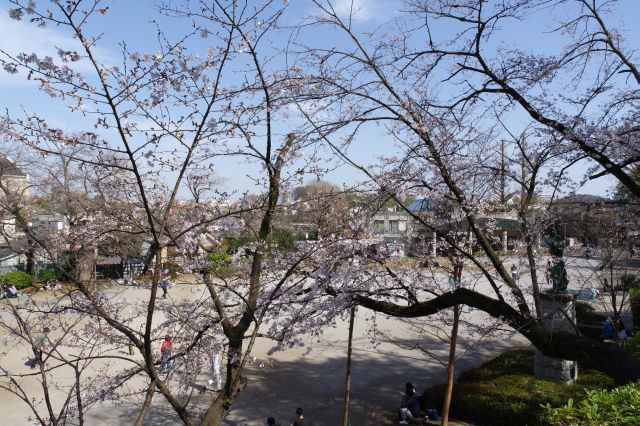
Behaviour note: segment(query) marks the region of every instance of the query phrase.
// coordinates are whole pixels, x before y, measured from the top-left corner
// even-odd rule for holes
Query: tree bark
[[[447,308],[460,304],[470,306],[481,310],[496,318],[502,319],[526,338],[539,350],[545,355],[562,359],[578,361],[583,366],[599,370],[613,378],[616,385],[622,385],[633,381],[640,380],[640,360],[613,344],[596,341],[588,337],[560,331],[551,331],[543,326],[540,320],[529,316],[522,315],[508,304],[468,289],[459,288],[454,291],[445,293],[429,301],[416,303],[409,306],[405,306],[385,301],[380,301],[364,296],[357,296],[358,305],[392,316],[407,318],[416,318],[430,315]]]
[[[351,372],[352,348],[352,343],[353,333],[355,314],[355,307],[351,307],[350,317],[348,338],[347,359],[346,375],[345,388],[345,396],[343,414],[343,426],[347,426],[349,423],[349,406],[350,394]]]
[[[460,312],[461,308],[460,305],[454,305],[454,315],[452,329],[450,339],[450,346],[449,357],[447,367],[447,385],[442,412],[442,417],[441,426],[448,426],[448,420],[453,389],[454,375],[454,370],[456,361],[455,356],[456,352],[458,329]]]
[[[242,342],[242,338],[236,339],[229,339],[229,350],[227,360],[227,365],[225,386],[214,401],[207,410],[201,420],[200,426],[215,426],[220,425],[226,413],[229,409],[246,384],[246,379],[241,376]]]
[[[144,401],[138,416],[135,422],[135,426],[142,426],[143,423],[150,409],[153,398],[154,393],[156,389],[156,384],[153,380],[149,385],[145,397]]]

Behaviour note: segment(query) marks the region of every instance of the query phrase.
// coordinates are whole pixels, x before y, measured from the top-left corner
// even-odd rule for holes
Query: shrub
[[[595,308],[589,304],[584,302],[575,302],[576,322],[587,322],[594,321],[597,319],[594,319]]]
[[[38,273],[37,277],[37,281],[40,282],[53,281],[58,279],[58,273],[55,271],[51,269],[43,269]]]
[[[4,284],[13,285],[18,289],[22,289],[27,287],[32,284],[32,277],[28,274],[24,272],[18,271],[13,272],[8,272],[1,275],[0,279]]]
[[[246,245],[256,240],[255,236],[249,233],[243,233],[236,237],[228,239],[227,243],[231,251],[235,252],[241,247]]]
[[[208,253],[208,259],[213,270],[217,275],[222,276],[227,276],[231,275],[234,271],[232,267],[231,268],[232,255],[228,253],[228,245],[221,245],[214,251]]]
[[[633,318],[633,324],[640,324],[640,289],[635,288],[630,291],[629,296],[630,306]]]
[[[273,228],[270,239],[272,243],[276,244],[279,251],[284,252],[288,252],[294,248],[294,243],[297,238],[297,233],[293,229],[285,228]]]
[[[626,274],[621,275],[620,280],[620,290],[627,291],[632,289],[636,289],[640,288],[640,277],[634,274],[624,273]]]
[[[167,259],[162,265],[163,269],[163,273],[165,278],[175,279],[178,275],[178,274],[182,273],[182,269],[178,262],[173,259]]]
[[[549,425],[560,426],[573,426],[583,425],[588,426],[611,425],[630,426],[640,424],[640,382],[623,386],[610,390],[594,390],[587,392],[587,397],[576,405],[571,398],[563,407],[553,408],[548,404],[544,406],[545,412],[545,420]]]
[[[636,327],[636,332],[626,340],[625,349],[633,355],[638,358],[640,358],[640,333],[637,332],[637,328]]]
[[[545,425],[545,410],[540,404],[558,407],[565,403],[569,398],[580,399],[585,395],[585,389],[605,388],[611,386],[611,379],[598,371],[586,369],[579,369],[578,382],[572,385],[565,385],[536,378],[532,376],[534,359],[532,351],[519,350],[505,353],[474,369],[463,372],[454,386],[451,409],[452,416],[480,425],[530,425]],[[445,384],[438,384],[426,390],[422,395],[427,406],[432,405],[439,409],[443,406]]]

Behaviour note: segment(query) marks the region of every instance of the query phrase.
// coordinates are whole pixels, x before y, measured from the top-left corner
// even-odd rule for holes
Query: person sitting
[[[9,298],[17,298],[18,296],[18,292],[15,286],[13,285],[12,285],[6,288],[6,296]]]
[[[278,424],[276,424],[276,421],[274,417],[268,417],[267,421],[267,425],[272,426],[281,426]]]
[[[292,426],[306,426],[307,424],[304,417],[303,409],[302,407],[298,407],[295,411],[296,416]]]
[[[420,415],[420,405],[418,397],[414,387],[410,381],[405,384],[405,391],[402,397],[401,407],[399,414],[400,420],[400,424],[407,424],[411,422],[417,421]]]

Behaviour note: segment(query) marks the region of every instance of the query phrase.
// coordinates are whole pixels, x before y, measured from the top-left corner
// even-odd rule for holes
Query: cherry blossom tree
[[[524,192],[522,213],[534,195],[536,186],[550,182],[570,163],[587,156],[603,166],[631,189],[637,184],[628,180],[626,159],[617,159],[611,146],[600,144],[601,138],[584,131],[606,131],[611,144],[624,144],[616,126],[600,129],[573,119],[569,125],[548,117],[543,111],[550,103],[541,101],[539,109],[526,101],[528,80],[535,85],[546,85],[550,64],[517,51],[501,68],[502,78],[490,72],[500,60],[484,60],[482,45],[502,19],[523,19],[547,2],[466,2],[462,5],[454,1],[409,3],[415,7],[374,34],[363,35],[354,21],[338,12],[331,3],[318,1],[319,14],[308,25],[330,28],[342,35],[341,42],[310,46],[301,42],[290,48],[299,68],[308,70],[308,99],[326,99],[322,102],[298,103],[307,118],[309,127],[342,158],[365,174],[372,182],[402,205],[402,198],[407,191],[428,193],[437,203],[455,205],[460,218],[468,224],[467,238],[449,236],[439,231],[436,225],[405,207],[407,213],[429,230],[437,233],[444,243],[482,273],[492,294],[462,286],[451,291],[434,292],[432,281],[424,279],[403,281],[380,293],[351,285],[338,278],[328,292],[335,295],[346,292],[362,306],[397,317],[413,318],[431,315],[443,309],[461,304],[477,308],[505,321],[547,355],[579,361],[608,373],[620,383],[639,378],[639,361],[613,345],[603,344],[582,336],[548,331],[531,308],[530,287],[509,273],[504,259],[492,245],[491,228],[479,220],[487,209],[493,175],[486,154],[492,142],[501,137],[505,114],[512,102],[522,107],[541,128],[537,129],[541,155],[536,158],[536,150],[520,145],[518,149],[527,159],[525,179],[519,179]],[[362,166],[349,155],[348,146],[366,123],[383,123],[399,144],[398,151],[377,169]],[[620,119],[627,118],[633,102],[623,81],[617,88],[616,105],[625,105],[615,111]],[[453,38],[429,30],[433,18],[458,21]],[[523,221],[530,247],[544,230]],[[578,111],[591,106],[600,91],[596,90],[580,104]],[[542,168],[546,158],[560,156],[558,168]],[[588,77],[579,75],[573,81],[589,87]],[[621,67],[606,76],[618,78],[617,71],[630,69],[623,60]],[[535,281],[536,261],[529,256],[530,271]],[[506,96],[507,100],[484,100],[494,94]],[[486,255],[486,262],[474,254],[475,246]],[[559,78],[564,78],[560,68],[553,68]],[[516,81],[522,81],[522,90],[514,89]],[[592,56],[585,54],[578,60],[589,61]],[[614,114],[610,107],[605,114]],[[464,244],[471,238],[474,244]]]
[[[81,0],[43,5],[16,0],[10,14],[15,19],[29,19],[35,26],[54,26],[71,34],[78,42],[75,50],[59,49],[57,59],[27,52],[16,54],[2,51],[3,68],[10,73],[23,72],[40,83],[40,89],[67,105],[71,112],[84,118],[86,128],[72,133],[53,126],[36,112],[19,115],[9,112],[2,120],[2,136],[10,142],[22,144],[42,155],[58,157],[68,170],[84,171],[97,179],[86,180],[83,193],[61,185],[63,197],[79,193],[82,214],[77,223],[49,239],[32,232],[28,235],[54,260],[62,246],[81,256],[101,244],[109,244],[115,236],[135,236],[149,243],[148,263],[153,271],[148,295],[128,301],[130,312],[119,303],[119,289],[109,291],[89,282],[85,276],[65,271],[64,278],[71,283],[69,309],[86,313],[91,319],[86,326],[103,335],[108,349],[133,348],[132,367],[115,371],[119,383],[144,377],[144,386],[134,386],[132,394],[142,398],[135,424],[142,424],[156,395],[161,395],[185,424],[219,424],[247,382],[243,373],[258,335],[290,343],[296,338],[284,339],[288,325],[304,320],[318,325],[330,317],[320,317],[314,303],[318,294],[302,287],[305,277],[298,275],[305,259],[340,240],[336,237],[293,253],[283,254],[269,243],[275,217],[282,213],[279,202],[282,183],[304,174],[305,163],[313,162],[314,153],[297,162],[290,175],[286,169],[303,154],[309,143],[305,137],[277,134],[274,123],[288,99],[290,80],[278,69],[272,69],[269,49],[262,50],[266,34],[273,31],[282,12],[279,3],[268,1],[254,8],[243,2],[161,2],[160,14],[196,23],[189,33],[175,41],[158,28],[158,52],[137,52],[125,42],[121,43],[122,64],[103,62],[96,51],[103,44],[99,35],[93,35],[91,22],[110,12],[100,0]],[[264,174],[252,177],[264,191],[251,206],[233,206],[222,196],[192,205],[179,202],[180,191],[211,162],[222,156],[257,163]],[[206,254],[220,237],[215,225],[225,226],[230,221],[243,222],[254,234],[256,239],[237,253],[232,277],[219,277]],[[174,258],[186,271],[198,275],[206,285],[207,294],[194,300],[171,299],[162,304],[157,297],[167,247],[175,250]],[[222,389],[193,394],[197,377],[215,351],[226,356],[226,377]],[[161,374],[155,344],[167,332],[174,336],[173,366],[166,376]],[[198,55],[188,49],[206,39],[205,53]],[[251,210],[257,219],[257,229],[244,219]],[[299,308],[289,313],[288,304],[302,297]],[[259,330],[268,319],[271,323],[265,332]],[[79,63],[89,72],[74,68]],[[104,395],[106,400],[123,397]]]

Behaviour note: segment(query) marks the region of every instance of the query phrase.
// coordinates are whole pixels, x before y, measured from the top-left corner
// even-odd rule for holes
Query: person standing
[[[602,331],[603,340],[606,341],[613,341],[615,338],[614,329],[615,331],[614,326],[611,318],[609,316],[603,324]]]
[[[622,318],[618,318],[617,323],[616,321],[617,336],[619,343],[620,347],[624,348],[625,344],[625,341],[628,337],[628,333],[625,326],[623,321]]]
[[[221,391],[221,360],[220,355],[217,351],[211,359],[211,368],[213,376],[213,380],[210,381],[211,384],[215,383],[216,385],[215,391]]]
[[[270,426],[280,426],[280,425],[276,423],[276,421],[274,417],[268,417],[267,420],[267,425]]]
[[[160,372],[163,373],[167,371],[169,367],[172,354],[172,346],[173,344],[170,335],[167,334],[161,346],[161,356],[162,364],[161,362]]]
[[[43,357],[44,347],[48,338],[47,334],[50,330],[48,326],[44,326],[42,332],[37,335],[33,342],[32,348],[35,356],[30,362],[32,370],[43,363]]]
[[[547,285],[551,285],[551,280],[550,273],[552,266],[552,264],[551,259],[547,259],[547,262],[545,272],[545,277]]]
[[[161,296],[165,299],[167,298],[169,283],[169,282],[166,278],[162,278],[160,282],[160,285],[163,291],[163,296]]]
[[[518,269],[516,265],[514,263],[511,267],[511,272],[512,278],[517,284],[518,278]]]

